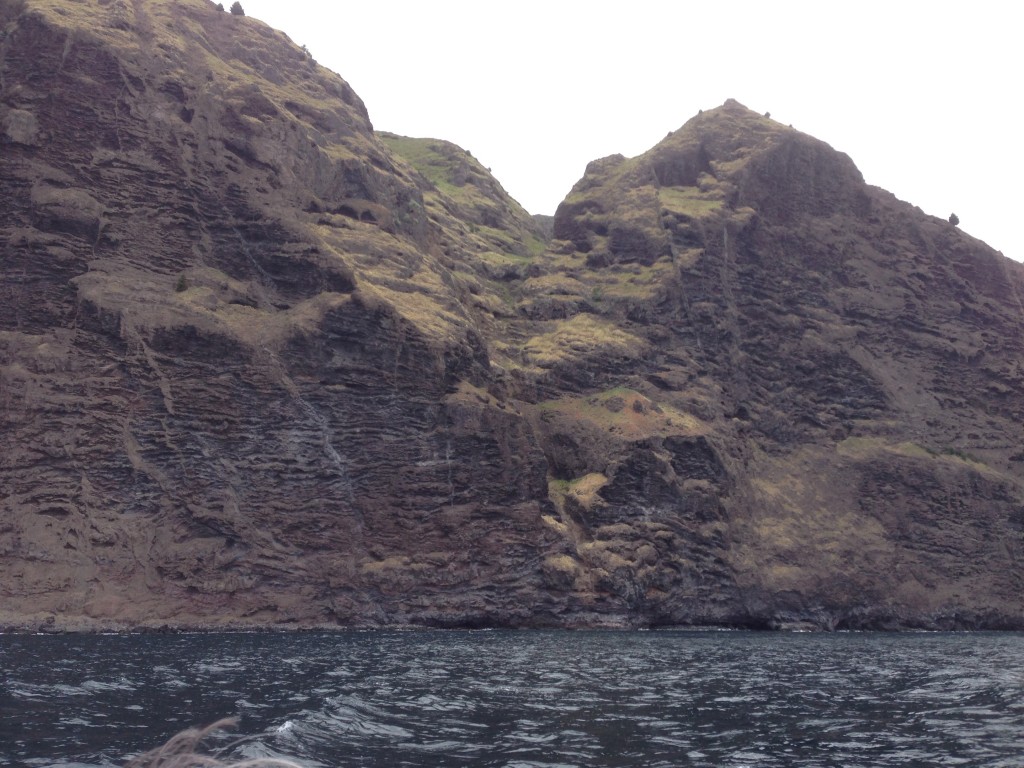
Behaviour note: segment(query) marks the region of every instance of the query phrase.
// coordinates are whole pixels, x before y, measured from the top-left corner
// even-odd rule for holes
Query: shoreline
[[[1003,616],[940,616],[896,622],[889,617],[851,622],[799,620],[733,623],[642,623],[634,621],[526,622],[509,623],[495,622],[445,622],[344,624],[320,622],[283,622],[279,623],[227,621],[131,622],[83,617],[67,618],[50,615],[43,617],[0,617],[0,635],[133,635],[166,634],[238,634],[253,633],[268,634],[408,632],[533,631],[568,633],[602,631],[631,633],[649,632],[736,632],[798,634],[824,634],[870,632],[893,634],[920,633],[1024,632],[1024,620]]]

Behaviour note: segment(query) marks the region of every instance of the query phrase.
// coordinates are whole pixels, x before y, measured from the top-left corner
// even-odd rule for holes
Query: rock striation
[[[528,215],[470,154],[447,142],[375,133],[364,106],[348,84],[259,20],[223,13],[205,0],[3,1],[0,10],[0,625],[25,627],[590,626],[1024,627],[1024,268],[950,225],[867,185],[846,155],[730,101],[693,119],[642,156],[594,161],[549,222]]]

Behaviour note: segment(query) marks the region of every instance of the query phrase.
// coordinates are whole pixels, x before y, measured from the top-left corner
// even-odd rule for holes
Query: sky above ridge
[[[1017,212],[1024,173],[1020,86],[1024,60],[1015,5],[982,0],[969,4],[949,2],[704,2],[525,0],[507,3],[460,0],[340,2],[318,0],[242,0],[246,13],[286,32],[295,43],[306,46],[319,63],[342,75],[364,100],[375,128],[410,136],[443,138],[469,150],[529,212],[551,214],[592,159],[618,153],[631,157],[644,152],[699,111],[733,99],[822,140],[851,157],[868,181],[938,217],[958,214],[961,229],[1019,261],[1024,261],[1024,231]]]

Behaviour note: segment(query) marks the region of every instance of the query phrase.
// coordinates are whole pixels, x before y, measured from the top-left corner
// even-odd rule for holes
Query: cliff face
[[[1022,423],[1024,416],[1024,269],[953,227],[864,184],[852,161],[824,144],[730,102],[697,117],[640,158],[596,161],[556,213],[550,271],[579,280],[575,290],[560,296],[562,309],[579,305],[643,340],[644,354],[629,376],[597,384],[626,384],[632,392],[597,403],[625,401],[624,413],[649,425],[637,435],[619,429],[615,446],[563,472],[569,483],[602,483],[588,506],[572,503],[582,524],[613,550],[644,526],[689,524],[686,540],[707,542],[700,550],[720,567],[721,589],[752,617],[834,626],[1019,624],[1021,615]],[[712,569],[674,547],[651,564],[671,587],[653,595],[639,567],[631,573],[644,610],[672,618],[687,613],[684,595],[700,594]],[[560,445],[584,445],[577,421],[568,419],[554,428]],[[613,532],[621,519],[631,520],[627,538]]]
[[[27,2],[0,5],[0,623],[151,626],[396,624],[473,625],[724,623],[751,626],[1024,626],[1020,558],[1024,523],[1024,269],[953,227],[864,184],[853,162],[824,144],[730,102],[699,115],[642,157],[596,160],[557,211],[551,240],[469,154],[446,142],[375,134],[360,100],[347,85],[262,22],[217,11],[204,1]]]
[[[30,3],[6,15],[2,48],[3,301],[0,366],[3,608],[8,614],[178,624],[224,621],[277,622],[473,621],[495,612],[529,617],[541,583],[533,561],[552,537],[540,520],[546,500],[546,466],[535,437],[514,409],[486,394],[490,366],[473,307],[493,300],[464,261],[479,252],[528,253],[518,233],[454,233],[453,202],[375,136],[362,104],[345,83],[260,22],[219,12],[208,2]],[[497,185],[487,193],[511,203]],[[522,234],[534,226],[522,212]]]

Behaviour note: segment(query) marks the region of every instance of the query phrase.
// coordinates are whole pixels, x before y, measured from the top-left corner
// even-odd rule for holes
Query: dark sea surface
[[[293,634],[0,635],[0,766],[116,766],[133,754],[158,745],[183,728],[232,715],[241,717],[225,754],[231,757],[284,756],[308,766],[843,766],[1024,766],[1024,634],[885,634],[863,633],[811,634],[670,631],[642,632],[391,631]]]

